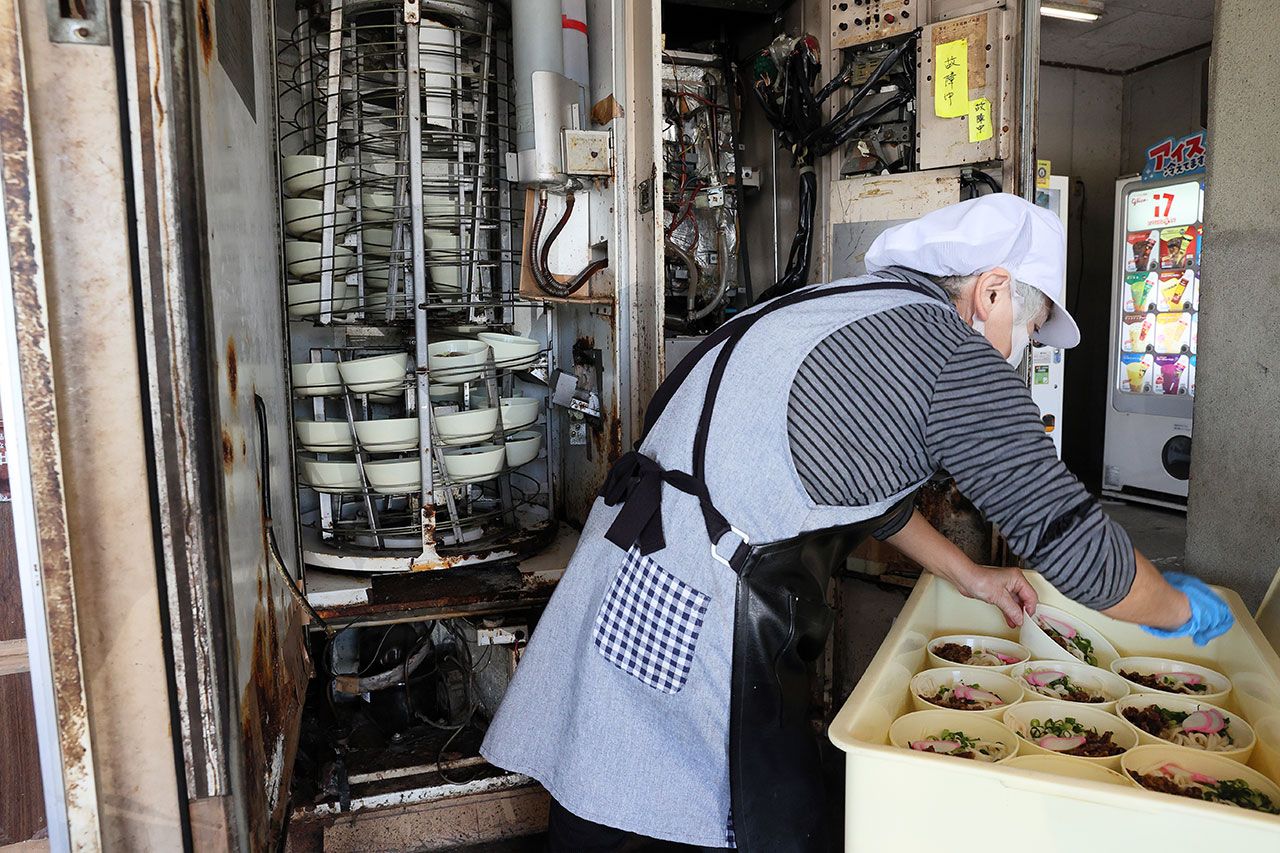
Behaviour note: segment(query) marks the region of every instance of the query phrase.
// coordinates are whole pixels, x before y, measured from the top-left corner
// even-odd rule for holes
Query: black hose
[[[574,209],[575,197],[572,192],[566,194],[564,213],[539,249],[539,244],[547,208],[547,196],[544,190],[540,197],[530,237],[530,257],[534,282],[544,292],[555,297],[564,298],[579,290],[591,277],[608,266],[608,258],[592,261],[581,271],[565,282],[561,282],[549,271],[548,262],[550,248],[566,225]]]
[[[799,208],[796,233],[793,238],[786,268],[783,277],[754,301],[759,303],[794,291],[807,283],[812,256],[813,230],[817,198],[816,173],[812,166],[806,166],[800,171],[799,190]]]

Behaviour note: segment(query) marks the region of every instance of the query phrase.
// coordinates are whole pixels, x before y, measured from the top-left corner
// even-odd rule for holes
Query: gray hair
[[[1022,309],[1014,322],[1026,323],[1035,318],[1043,316],[1047,319],[1052,314],[1053,303],[1042,291],[1021,281],[1015,280],[1015,291]],[[976,274],[968,275],[942,276],[931,277],[946,293],[953,302],[960,299],[977,278]]]

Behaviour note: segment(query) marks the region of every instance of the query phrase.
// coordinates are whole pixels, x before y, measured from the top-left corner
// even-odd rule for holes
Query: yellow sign
[[[1051,161],[1047,160],[1036,160],[1036,175],[1035,184],[1037,188],[1045,189],[1049,188],[1051,171]]]
[[[935,72],[934,77],[935,115],[945,118],[953,118],[966,115],[969,109],[968,84],[968,47],[966,38],[935,45]]]
[[[975,143],[990,139],[993,135],[991,104],[987,98],[979,98],[969,102],[968,114],[969,122],[968,130],[970,143]]]

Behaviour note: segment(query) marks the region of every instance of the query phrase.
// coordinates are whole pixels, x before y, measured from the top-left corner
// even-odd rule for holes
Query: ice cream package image
[[[1155,350],[1161,353],[1178,354],[1190,350],[1190,334],[1192,315],[1188,312],[1156,314],[1155,329]]]
[[[1156,230],[1133,232],[1127,234],[1125,252],[1125,272],[1131,272],[1153,270],[1159,269],[1160,241],[1160,231]]]
[[[1155,313],[1127,312],[1122,315],[1121,349],[1125,352],[1143,352],[1154,345],[1154,333],[1156,318]]]
[[[1152,386],[1151,370],[1155,362],[1154,356],[1149,354],[1127,353],[1121,355],[1121,390],[1130,393],[1151,393]]]
[[[1197,277],[1193,270],[1161,272],[1158,277],[1158,311],[1180,311],[1193,307]]]
[[[1188,394],[1189,378],[1187,374],[1190,364],[1188,356],[1160,355],[1155,356],[1154,385],[1156,393],[1167,395]]]
[[[1156,272],[1133,272],[1125,274],[1125,281],[1123,310],[1129,312],[1155,310],[1157,305],[1161,274]]]
[[[1199,230],[1195,225],[1165,228],[1160,233],[1160,267],[1165,270],[1180,269],[1193,265],[1197,254],[1197,246]]]

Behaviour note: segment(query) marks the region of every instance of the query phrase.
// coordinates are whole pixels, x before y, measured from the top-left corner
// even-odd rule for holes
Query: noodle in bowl
[[[1241,763],[1247,763],[1257,742],[1253,729],[1242,716],[1190,697],[1141,693],[1125,697],[1118,702],[1115,712],[1137,729],[1142,744],[1174,745],[1213,753]]]
[[[1027,701],[1049,699],[1071,702],[1106,711],[1114,711],[1117,700],[1131,693],[1127,682],[1114,673],[1078,662],[1059,660],[1032,660],[1014,667],[1009,674],[1023,690]]]

